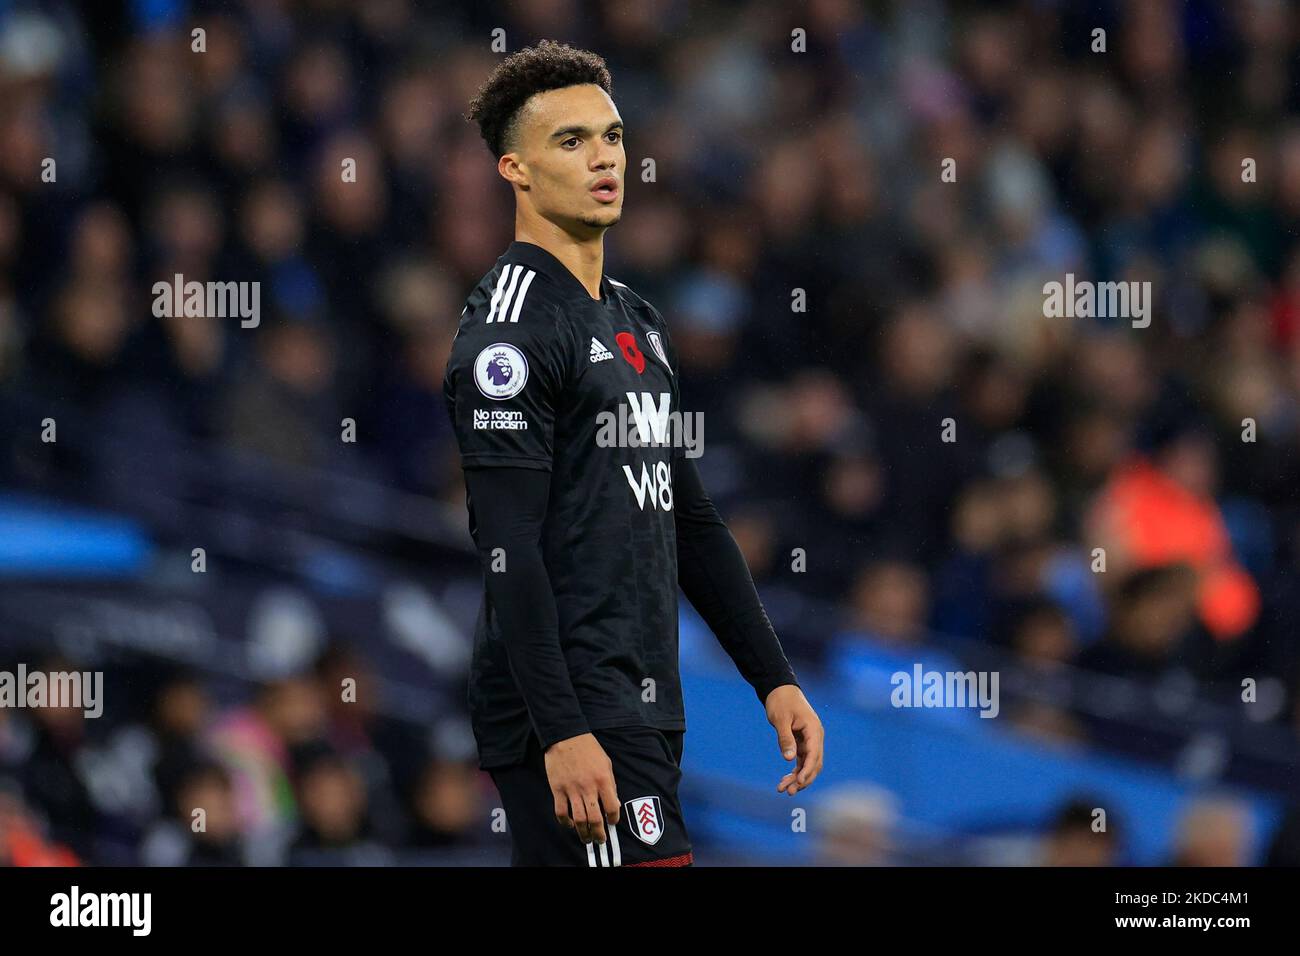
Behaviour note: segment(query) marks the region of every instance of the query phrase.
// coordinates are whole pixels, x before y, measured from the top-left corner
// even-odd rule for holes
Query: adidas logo
[[[596,363],[613,358],[612,353],[601,343],[593,337],[591,343],[589,359],[591,363]]]

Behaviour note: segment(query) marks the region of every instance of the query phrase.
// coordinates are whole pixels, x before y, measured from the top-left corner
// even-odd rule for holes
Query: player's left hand
[[[765,705],[768,720],[776,730],[782,755],[787,760],[799,758],[794,770],[783,777],[777,787],[778,792],[786,792],[792,795],[809,786],[818,775],[823,765],[824,730],[815,712],[798,686],[789,683],[773,689],[766,698]]]

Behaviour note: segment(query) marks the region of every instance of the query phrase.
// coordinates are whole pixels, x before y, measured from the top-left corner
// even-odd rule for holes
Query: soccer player
[[[544,40],[503,60],[477,94],[469,110],[516,199],[515,239],[466,300],[443,385],[462,456],[470,526],[484,570],[485,592],[476,627],[468,698],[481,768],[490,773],[502,797],[516,865],[685,866],[694,862],[678,796],[685,721],[678,669],[678,586],[698,610],[763,703],[784,757],[798,762],[776,788],[791,795],[810,785],[822,767],[823,730],[781,649],[738,547],[702,486],[693,459],[664,426],[680,413],[677,357],[663,316],[629,288],[603,273],[603,235],[621,216],[626,173],[622,120],[610,96],[611,76],[599,55]],[[626,440],[601,440],[603,413],[619,414],[630,426]]]

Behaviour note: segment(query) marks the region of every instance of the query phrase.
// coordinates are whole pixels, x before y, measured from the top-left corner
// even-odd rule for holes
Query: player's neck
[[[601,299],[601,281],[603,274],[603,230],[589,239],[578,238],[549,223],[539,229],[517,220],[514,240],[535,244],[555,256],[579,281],[593,299]]]

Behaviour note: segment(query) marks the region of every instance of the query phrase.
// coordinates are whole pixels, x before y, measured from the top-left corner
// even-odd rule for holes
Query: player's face
[[[528,201],[539,215],[571,231],[602,230],[618,222],[622,211],[625,164],[622,121],[611,98],[596,84],[584,84],[536,94],[525,108],[520,133],[515,182],[521,186]]]

